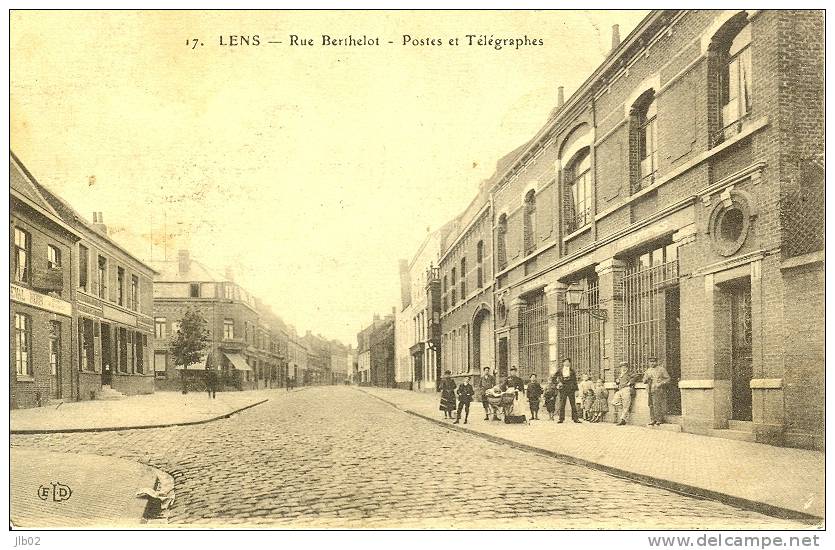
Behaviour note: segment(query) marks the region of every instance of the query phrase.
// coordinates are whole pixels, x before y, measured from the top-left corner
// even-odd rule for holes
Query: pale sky
[[[71,12],[13,12],[11,16],[11,148],[35,176],[91,220],[93,211],[102,211],[114,237],[143,259],[175,258],[178,247],[190,248],[192,256],[219,271],[232,264],[238,281],[296,327],[356,345],[356,331],[399,304],[398,258],[411,258],[430,227],[435,229],[464,210],[499,158],[531,138],[544,125],[562,84],[567,99],[603,60],[611,45],[611,25],[618,22],[623,39],[645,15],[645,11],[591,12],[494,12]],[[466,34],[542,38],[545,45],[517,49],[467,46]],[[380,37],[380,47],[321,47],[321,34]],[[218,46],[220,35],[259,35],[261,46]],[[444,46],[401,46],[404,33],[417,38],[443,38]],[[315,47],[289,47],[289,34],[315,39]],[[205,45],[192,50],[188,38],[198,38]],[[459,47],[446,44],[458,36]]]

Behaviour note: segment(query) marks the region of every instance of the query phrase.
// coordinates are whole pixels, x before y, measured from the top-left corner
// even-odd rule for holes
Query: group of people
[[[581,399],[580,406],[583,420],[590,422],[600,422],[610,412],[610,404],[614,407],[618,426],[627,425],[638,382],[646,383],[650,415],[650,426],[662,424],[666,413],[666,387],[671,379],[666,369],[652,356],[643,374],[630,372],[628,363],[622,362],[615,384],[617,388],[610,403],[609,392],[601,378],[594,383],[587,374],[580,383],[570,358],[564,359],[561,366],[551,377],[545,389],[539,382],[536,374],[531,374],[527,386],[518,375],[516,367],[511,367],[509,375],[500,381],[485,367],[477,388],[473,386],[469,375],[457,388],[450,371],[446,371],[440,385],[441,394],[440,409],[448,419],[454,419],[455,424],[461,422],[463,412],[463,424],[468,422],[470,405],[477,395],[481,400],[486,420],[498,420],[498,407],[489,402],[489,395],[514,394],[514,400],[518,400],[520,393],[527,397],[532,420],[539,420],[540,405],[543,401],[550,420],[558,419],[558,424],[565,421],[566,403],[570,405],[572,422],[581,423],[577,402],[578,391]]]

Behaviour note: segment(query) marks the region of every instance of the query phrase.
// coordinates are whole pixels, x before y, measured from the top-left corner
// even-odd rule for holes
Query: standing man
[[[669,374],[664,367],[658,364],[655,356],[648,359],[649,366],[644,373],[643,382],[647,384],[648,400],[651,422],[647,425],[659,425],[663,423],[666,412],[666,386],[671,380]]]
[[[480,397],[485,413],[485,420],[489,420],[489,404],[486,391],[495,385],[495,377],[490,372],[489,367],[485,367],[479,382],[479,391]]]
[[[570,358],[564,358],[562,365],[557,371],[554,377],[557,383],[557,387],[560,391],[559,406],[559,418],[558,423],[564,423],[566,399],[570,403],[572,419],[574,423],[580,423],[577,413],[576,397],[575,395],[578,389],[577,377]]]
[[[629,374],[628,362],[620,362],[620,370],[619,377],[616,381],[618,389],[612,402],[612,405],[620,408],[620,413],[618,417],[617,425],[621,426],[627,424],[629,417],[631,405],[636,392],[635,385],[642,377],[638,374]]]
[[[512,387],[515,391],[516,397],[517,401],[520,392],[524,393],[524,384],[521,378],[517,376],[517,369],[514,365],[510,369],[510,373],[505,383],[505,390]]]
[[[210,399],[215,399],[216,390],[217,386],[217,373],[214,365],[209,365],[206,369],[206,386],[208,395]]]

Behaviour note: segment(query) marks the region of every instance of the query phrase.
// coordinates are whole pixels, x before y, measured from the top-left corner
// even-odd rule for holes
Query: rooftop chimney
[[[181,276],[185,274],[189,271],[190,265],[190,255],[189,250],[185,249],[180,249],[178,252],[178,272]]]
[[[557,108],[562,107],[564,103],[564,87],[559,85],[558,89]]]
[[[93,212],[93,228],[97,231],[105,235],[108,233],[107,226],[104,224],[102,212]]]
[[[612,27],[612,43],[611,50],[613,51],[619,46],[620,42],[619,25],[615,23]]]

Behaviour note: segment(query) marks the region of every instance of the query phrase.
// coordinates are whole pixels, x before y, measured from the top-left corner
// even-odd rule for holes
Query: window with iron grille
[[[622,280],[623,312],[622,332],[623,336],[623,361],[626,361],[633,372],[644,372],[649,358],[655,357],[663,362],[665,330],[664,324],[666,304],[665,293],[666,289],[678,286],[678,271],[677,244],[671,244],[656,248],[631,259],[628,263],[626,272]]]
[[[597,277],[594,275],[574,282],[574,284],[579,284],[582,289],[581,299],[579,305],[571,305],[565,300],[563,304],[564,320],[562,340],[563,355],[571,359],[578,375],[589,375],[593,381],[603,377],[602,362],[602,320],[596,318],[591,312],[599,308],[599,287]]]
[[[523,220],[524,238],[524,247],[525,255],[532,253],[536,247],[536,236],[535,232],[536,222],[536,196],[534,190],[529,190],[525,197],[524,204],[524,216]]]
[[[520,352],[520,362],[517,374],[525,380],[532,374],[536,374],[541,379],[547,378],[548,374],[547,310],[544,291],[540,291],[525,297],[525,303],[520,306],[520,336],[519,340]]]
[[[589,147],[579,152],[566,169],[565,176],[567,195],[567,202],[565,212],[567,232],[571,233],[591,223],[592,193],[592,183]]]

